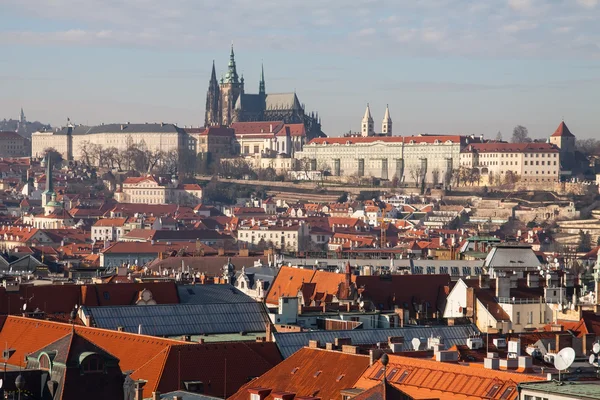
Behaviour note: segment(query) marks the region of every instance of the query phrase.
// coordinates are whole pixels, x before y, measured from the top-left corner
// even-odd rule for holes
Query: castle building
[[[308,139],[325,136],[321,130],[321,122],[317,112],[306,113],[304,105],[300,103],[296,93],[281,93],[267,94],[263,67],[261,73],[258,94],[245,93],[244,77],[238,75],[234,51],[232,46],[226,74],[218,82],[214,61],[207,93],[205,116],[205,126],[229,126],[233,123],[259,121],[259,122],[282,121],[287,124],[304,124]]]

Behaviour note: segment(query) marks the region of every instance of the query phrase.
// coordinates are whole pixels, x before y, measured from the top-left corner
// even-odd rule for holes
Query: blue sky
[[[238,71],[245,75],[247,92],[257,92],[261,60],[265,66],[267,92],[295,91],[308,110],[319,110],[325,132],[333,136],[359,129],[366,102],[370,103],[377,128],[389,103],[395,134],[440,133],[460,133],[493,136],[500,130],[507,140],[516,124],[526,125],[534,138],[550,135],[563,118],[578,137],[600,137],[598,106],[600,95],[600,0],[306,0],[302,1],[276,0],[93,0],[0,0],[0,117],[17,117],[21,105],[29,118],[61,125],[69,118],[77,123],[126,122],[175,122],[182,126],[203,124],[205,96],[213,58],[219,73],[226,71],[230,41],[234,41]]]

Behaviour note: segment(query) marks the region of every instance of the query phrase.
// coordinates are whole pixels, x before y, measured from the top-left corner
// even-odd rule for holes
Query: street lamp
[[[20,373],[15,380],[15,385],[18,390],[18,398],[19,400],[21,399],[20,394],[22,389],[24,389],[25,385],[25,380],[24,378]]]

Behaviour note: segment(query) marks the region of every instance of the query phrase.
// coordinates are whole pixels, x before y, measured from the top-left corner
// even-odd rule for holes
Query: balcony
[[[522,298],[504,297],[500,297],[496,300],[501,304],[537,304],[544,301],[543,298],[540,302],[540,298]]]

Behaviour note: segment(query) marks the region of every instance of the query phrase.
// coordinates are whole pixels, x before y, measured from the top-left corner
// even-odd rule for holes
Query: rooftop
[[[522,390],[533,390],[542,393],[566,396],[583,400],[591,399],[595,400],[600,398],[600,382],[575,382],[571,381],[559,383],[554,381],[546,381],[544,382],[532,382],[520,383],[519,386]]]

